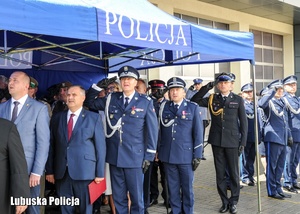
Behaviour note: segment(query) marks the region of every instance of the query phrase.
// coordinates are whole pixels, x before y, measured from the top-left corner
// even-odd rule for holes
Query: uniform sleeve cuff
[[[92,88],[100,92],[100,91],[104,90],[103,89],[99,87],[94,83],[92,86]]]

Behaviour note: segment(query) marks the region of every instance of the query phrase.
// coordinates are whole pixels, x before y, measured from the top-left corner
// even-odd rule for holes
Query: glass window
[[[263,45],[268,46],[272,46],[272,34],[270,33],[263,32]]]
[[[212,29],[213,25],[213,22],[209,20],[198,18],[198,25],[202,26],[211,27]]]
[[[283,51],[281,50],[282,51],[276,50],[274,50],[274,63],[279,64],[283,64]]]
[[[263,79],[263,66],[259,65],[255,65],[255,78],[258,79]]]
[[[264,79],[274,79],[273,76],[273,66],[264,66]]]
[[[273,50],[267,49],[263,49],[263,58],[264,62],[271,63],[273,63]]]
[[[283,67],[275,66],[274,67],[274,79],[283,79]]]
[[[252,30],[252,32],[254,35],[254,43],[258,45],[262,45],[262,32],[260,31]]]
[[[263,62],[262,55],[262,48],[259,48],[255,47],[255,61],[258,62]]]
[[[273,35],[273,39],[274,45],[273,43],[274,47],[280,48],[283,48],[283,40],[282,36],[274,34]]]
[[[193,23],[197,24],[197,18],[195,17],[190,16],[186,15],[182,15],[182,19],[190,22]]]
[[[262,84],[257,84],[263,87],[275,79],[282,79],[284,75],[283,68],[283,36],[266,32],[262,32],[257,30],[252,30],[254,37],[255,55],[255,59],[257,63],[255,67],[256,69],[255,73],[257,81]]]

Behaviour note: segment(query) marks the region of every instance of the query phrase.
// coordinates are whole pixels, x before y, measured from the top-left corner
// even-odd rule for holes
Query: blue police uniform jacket
[[[300,101],[299,97],[295,96],[290,95],[292,94],[286,93],[285,93],[283,97],[283,99],[286,104],[288,111],[288,115],[289,129],[290,127],[292,137],[294,142],[300,142]]]
[[[288,131],[289,127],[288,124],[287,109],[285,104],[282,98],[278,99],[274,97],[275,93],[277,93],[273,90],[269,90],[266,95],[263,96],[259,101],[259,106],[264,110],[267,120],[267,121],[264,128],[264,142],[270,142],[277,143],[283,145],[287,145],[287,140],[289,132]]]
[[[125,168],[137,168],[142,167],[143,160],[153,161],[156,153],[158,132],[158,124],[157,119],[153,105],[153,101],[148,96],[140,94],[136,92],[126,108],[124,108],[124,98],[122,92],[115,92],[111,94],[106,98],[95,98],[98,93],[98,91],[90,87],[86,96],[85,105],[94,110],[105,110],[106,122],[106,129],[105,129],[107,149],[106,162],[115,166]]]
[[[174,103],[171,101],[167,101],[161,106],[160,113],[160,131],[161,139],[158,152],[158,156],[161,161],[173,164],[191,164],[193,159],[202,157],[203,143],[203,126],[202,121],[200,115],[200,109],[196,103],[193,103],[187,100],[183,100],[178,110],[175,110]]]
[[[254,107],[253,102],[247,101],[249,100],[244,99],[244,104],[247,117],[248,123],[248,129],[247,138],[247,142],[255,142],[255,138],[254,123]]]

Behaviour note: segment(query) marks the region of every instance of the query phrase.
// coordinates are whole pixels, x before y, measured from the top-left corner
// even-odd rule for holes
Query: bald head
[[[8,87],[9,91],[9,92],[14,99],[18,100],[27,94],[28,94],[28,92],[30,81],[30,77],[25,73],[21,71],[17,71],[13,73],[12,73],[9,79]]]

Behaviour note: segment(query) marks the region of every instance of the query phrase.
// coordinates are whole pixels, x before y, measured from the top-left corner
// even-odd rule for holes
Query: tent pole
[[[102,59],[103,59],[103,52],[102,47],[102,43],[101,40],[99,44],[100,52],[99,58]]]
[[[258,213],[261,213],[261,199],[260,176],[259,178],[260,172],[259,163],[260,159],[259,150],[258,144],[259,146],[258,131],[258,120],[257,115],[258,117],[257,106],[258,106],[256,92],[255,70],[255,65],[251,63],[251,73],[253,89],[253,93],[254,111],[254,119],[255,141],[256,159],[256,165],[257,183],[257,193],[258,209]]]
[[[4,32],[4,52],[6,55],[7,51],[7,30],[4,30],[3,34]]]

